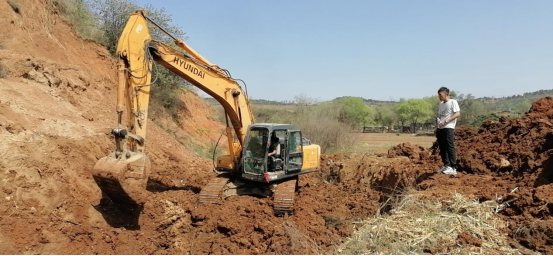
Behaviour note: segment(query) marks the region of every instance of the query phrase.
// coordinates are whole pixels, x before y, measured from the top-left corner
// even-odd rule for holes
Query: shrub
[[[339,122],[336,120],[325,118],[310,118],[306,117],[306,118],[294,124],[301,129],[303,136],[309,139],[314,143],[320,145],[322,153],[334,153],[347,151],[354,147],[356,141],[355,137],[351,132],[350,126]]]
[[[258,108],[254,106],[254,112],[257,122],[286,123],[294,125],[302,131],[302,135],[310,140],[314,143],[320,145],[322,153],[332,153],[348,151],[356,145],[356,139],[351,129],[350,125],[343,123],[339,121],[339,109],[335,103],[324,103],[316,105],[300,105],[282,110],[276,110],[273,108]]]
[[[100,43],[105,43],[105,33],[99,28],[96,15],[92,12],[90,7],[86,1],[80,0],[53,0],[52,4],[57,7],[61,14],[65,16],[72,25],[78,35],[84,39],[90,39]]]

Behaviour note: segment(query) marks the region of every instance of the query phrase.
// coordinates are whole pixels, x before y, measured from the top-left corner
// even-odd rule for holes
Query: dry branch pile
[[[467,200],[462,194],[453,194],[450,200],[444,200],[440,202],[434,202],[422,198],[414,192],[406,194],[394,209],[385,215],[376,216],[360,223],[362,226],[350,240],[346,242],[337,250],[338,254],[424,254],[428,253],[437,254],[524,254],[524,249],[512,248],[506,235],[500,231],[506,227],[506,223],[494,215],[505,206],[493,200],[482,202]]]

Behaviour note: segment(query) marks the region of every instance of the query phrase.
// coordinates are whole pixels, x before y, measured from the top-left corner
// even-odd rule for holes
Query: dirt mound
[[[459,163],[458,168],[469,173],[477,173],[508,172],[516,176],[520,176],[526,173],[541,173],[545,166],[552,165],[549,161],[553,146],[553,125],[552,121],[553,113],[551,109],[553,102],[551,98],[547,97],[534,102],[533,106],[525,116],[517,119],[508,119],[502,118],[498,121],[489,121],[485,123],[477,130],[467,129],[460,129],[456,131]],[[542,178],[542,182],[551,182],[545,173]]]
[[[405,156],[417,163],[429,162],[432,158],[432,152],[428,150],[421,146],[411,144],[407,142],[408,143],[403,143],[395,146],[391,148],[388,152],[388,157],[393,158],[403,156]],[[434,156],[433,160],[437,160]]]
[[[546,97],[532,103],[532,105],[530,109],[526,114],[526,116],[533,118],[545,118],[552,119],[553,117],[553,101],[552,97]]]
[[[506,208],[498,212],[510,223],[511,236],[530,248],[549,254],[553,252],[553,248],[548,240],[536,230],[549,230],[548,224],[536,220],[550,220],[553,213],[553,188],[552,184],[553,178],[553,154],[553,101],[551,97],[546,97],[534,102],[530,110],[522,117],[514,119],[508,119],[502,118],[498,121],[488,121],[477,129],[460,128],[456,130],[456,145],[458,153],[458,169],[462,172],[454,178],[443,175],[429,175],[425,179],[421,179],[417,186],[435,196],[452,191],[461,192],[477,200],[495,200],[508,203]]]
[[[388,153],[389,165],[375,165],[373,157],[362,160],[349,173],[354,174],[357,179],[381,192],[382,212],[389,212],[398,201],[396,196],[408,188],[416,188],[432,199],[444,198],[452,193],[461,193],[473,200],[482,201],[495,200],[504,206],[496,210],[509,225],[507,232],[512,238],[529,248],[548,254],[553,252],[553,248],[541,232],[549,232],[550,228],[546,221],[536,220],[550,220],[553,213],[553,177],[551,156],[553,147],[552,125],[553,119],[553,101],[549,96],[533,103],[532,107],[525,116],[515,119],[507,119],[503,118],[498,121],[488,121],[476,130],[463,127],[456,128],[456,146],[458,154],[458,175],[454,176],[435,174],[441,163],[436,143],[429,149],[404,143],[391,148]]]
[[[549,221],[538,220],[522,227],[514,232],[514,238],[520,241],[521,244],[529,248],[550,254],[551,252],[551,244],[553,244],[553,223]]]

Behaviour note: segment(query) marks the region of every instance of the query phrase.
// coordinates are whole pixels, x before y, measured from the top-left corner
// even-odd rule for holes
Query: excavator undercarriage
[[[273,197],[273,207],[275,215],[279,216],[292,215],[294,203],[295,194],[298,182],[298,177],[296,176],[289,180],[281,182],[266,184],[223,177],[219,176],[211,180],[201,191],[199,197],[200,203],[217,204],[221,204],[224,199],[231,196],[240,195],[252,195],[262,197]]]

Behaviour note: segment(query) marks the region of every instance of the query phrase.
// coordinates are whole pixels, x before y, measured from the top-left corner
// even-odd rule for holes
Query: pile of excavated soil
[[[525,116],[517,119],[507,119],[503,118],[498,121],[487,121],[478,130],[460,129],[457,133],[459,152],[459,168],[464,171],[470,173],[489,174],[495,172],[509,173],[518,177],[527,174],[540,174],[547,165],[553,148],[553,136],[551,119],[553,118],[553,104],[550,97],[535,101]],[[542,177],[541,182],[550,183],[549,177]]]
[[[340,171],[353,175],[358,182],[364,183],[380,193],[381,212],[385,213],[393,208],[405,190],[414,188],[424,192],[429,198],[446,198],[453,193],[461,193],[476,201],[496,200],[506,206],[497,213],[510,224],[504,231],[513,239],[512,244],[520,244],[534,250],[549,254],[553,253],[553,240],[547,234],[551,233],[551,216],[553,212],[553,157],[553,100],[549,96],[535,102],[525,116],[515,119],[505,119],[487,122],[477,129],[459,127],[456,131],[456,146],[458,154],[458,175],[454,177],[435,173],[441,164],[439,153],[436,143],[429,149],[407,143],[400,144],[390,149],[386,156],[390,164],[382,166],[374,164],[375,159],[383,160],[383,155],[375,157],[364,157],[349,155],[334,160],[336,166],[348,166]]]
[[[509,223],[509,229],[504,231],[509,233],[512,238],[523,245],[540,252],[549,254],[553,253],[552,239],[546,234],[552,230],[549,223],[553,210],[553,157],[553,101],[550,96],[534,102],[530,110],[521,118],[486,122],[478,129],[459,127],[456,131],[456,146],[458,154],[458,175],[454,177],[434,174],[441,164],[436,143],[429,150],[408,144],[400,144],[389,151],[388,157],[394,158],[403,157],[410,160],[403,163],[371,173],[373,184],[385,188],[381,190],[391,195],[404,188],[413,187],[427,192],[428,196],[439,198],[454,192],[461,193],[479,201],[492,200],[508,203],[506,208],[498,213]]]

